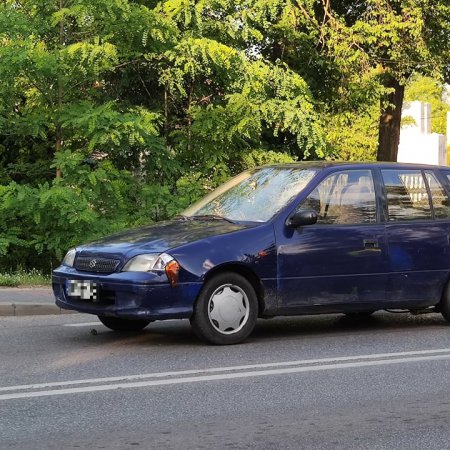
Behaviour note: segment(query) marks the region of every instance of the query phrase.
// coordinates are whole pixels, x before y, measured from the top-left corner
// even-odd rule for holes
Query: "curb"
[[[63,309],[54,304],[42,303],[27,304],[13,303],[8,304],[2,303],[4,304],[0,304],[0,317],[3,316],[3,317],[8,316],[8,317],[19,316],[47,315],[51,315],[68,314],[77,313],[76,311],[68,310]]]

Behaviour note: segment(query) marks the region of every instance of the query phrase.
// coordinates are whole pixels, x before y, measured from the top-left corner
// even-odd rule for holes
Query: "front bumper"
[[[102,275],[90,273],[83,273],[71,268],[61,266],[52,273],[52,285],[57,305],[62,308],[74,310],[84,313],[122,318],[156,320],[190,318],[193,311],[193,306],[202,286],[202,282],[195,282],[181,283],[174,287],[161,277],[152,274],[127,272],[115,273],[108,275]],[[76,297],[72,297],[67,294],[66,287],[67,280],[88,280],[96,283],[99,293],[97,301],[85,300]]]

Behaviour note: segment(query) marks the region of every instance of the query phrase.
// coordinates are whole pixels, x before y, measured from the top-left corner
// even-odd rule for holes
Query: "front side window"
[[[429,202],[429,198],[424,179],[420,170],[387,169],[381,171],[387,195],[388,217],[388,221],[401,221],[422,220],[431,219],[431,211]]]
[[[182,213],[183,216],[195,218],[196,217],[213,215],[218,216],[234,221],[265,222],[271,218],[298,195],[312,179],[316,173],[316,169],[296,167],[267,167],[244,172],[223,185]]]
[[[329,176],[316,187],[300,206],[300,210],[306,210],[313,209],[318,215],[318,224],[348,224],[371,223],[376,222],[376,199],[372,174],[370,170],[350,170],[338,172]]]

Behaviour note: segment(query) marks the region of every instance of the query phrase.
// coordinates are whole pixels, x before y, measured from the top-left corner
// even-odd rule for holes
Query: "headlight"
[[[167,254],[164,253],[160,254],[144,254],[138,255],[131,259],[124,267],[122,271],[138,272],[159,271],[164,271],[166,266],[173,258]]]
[[[76,254],[76,250],[74,249],[70,249],[65,256],[61,264],[69,267],[73,267],[74,261]]]
[[[140,272],[147,272],[151,271],[156,272],[165,272],[169,281],[172,286],[176,286],[178,282],[178,275],[180,267],[177,261],[171,256],[165,253],[160,254],[146,254],[138,255],[131,259],[124,267],[121,271]]]
[[[155,264],[155,263],[158,258],[159,254],[141,254],[143,255],[138,255],[130,260],[126,264],[122,270],[122,271],[141,272],[146,272],[151,270]]]

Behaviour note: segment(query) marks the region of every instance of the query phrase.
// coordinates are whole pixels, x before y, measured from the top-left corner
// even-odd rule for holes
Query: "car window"
[[[443,187],[436,177],[432,171],[427,170],[425,173],[430,190],[435,218],[437,219],[450,218],[450,204],[449,199]]]
[[[405,221],[431,219],[431,211],[429,202],[429,198],[424,179],[420,170],[386,169],[381,171],[387,195],[388,217],[388,221]]]
[[[373,178],[370,170],[351,170],[338,172],[328,177],[317,186],[299,207],[300,210],[306,210],[311,209],[315,210],[318,216],[317,224],[347,224],[370,223],[376,222],[376,200],[375,196]]]
[[[217,189],[183,212],[183,216],[192,217],[207,215],[214,215],[224,217],[231,220],[243,221],[266,222],[297,196],[315,176],[317,170],[298,167],[266,167],[245,172],[234,178]]]

